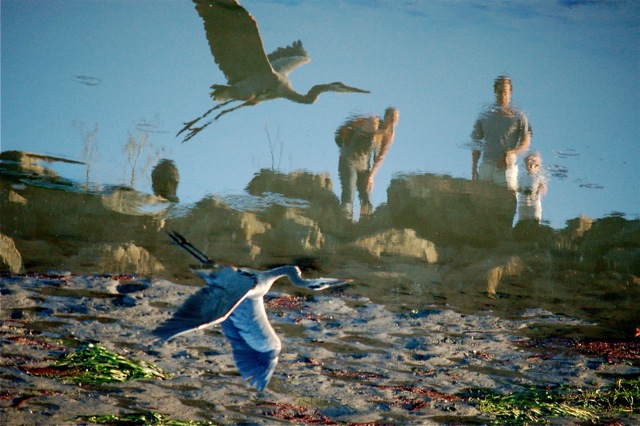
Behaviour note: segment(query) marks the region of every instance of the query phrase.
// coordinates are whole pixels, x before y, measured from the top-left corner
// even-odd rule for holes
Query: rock
[[[68,260],[71,266],[81,264],[87,267],[94,266],[96,271],[113,273],[155,274],[164,271],[164,266],[151,254],[147,250],[132,243],[122,244],[123,245],[100,244],[82,248],[78,256]]]
[[[190,210],[188,215],[168,220],[165,228],[170,231],[175,230],[182,234],[192,243],[215,261],[224,263],[248,265],[261,253],[261,248],[256,242],[256,238],[271,229],[271,225],[267,223],[255,212],[235,210],[223,201],[215,197],[210,197],[198,201]],[[186,256],[176,255],[175,248],[167,244],[156,248],[162,251],[163,263],[174,263],[178,267],[183,268]],[[238,254],[245,255],[238,258]]]
[[[513,229],[513,238],[515,242],[542,247],[553,247],[561,245],[557,242],[562,238],[559,237],[554,229],[546,225],[538,223],[536,220],[527,220],[519,221]]]
[[[415,231],[411,229],[389,229],[391,230],[382,231],[370,236],[361,238],[354,242],[353,246],[364,249],[374,256],[379,258],[382,255],[399,256],[410,257],[424,260],[429,263],[435,263],[438,259],[438,254],[433,243],[424,239],[417,237]]]
[[[272,256],[292,256],[294,257],[315,252],[322,250],[325,244],[325,237],[318,224],[295,209],[285,209],[279,220],[273,222],[272,228],[269,232],[264,234],[259,240],[261,251],[267,253]]]
[[[337,202],[337,198],[332,191],[333,185],[331,179],[327,173],[314,174],[306,171],[295,171],[288,174],[281,173],[274,170],[266,169],[261,169],[249,183],[246,188],[247,192],[253,195],[260,195],[266,193],[277,193],[293,199],[302,199],[310,201],[325,201],[333,199]]]
[[[0,271],[15,273],[19,273],[22,268],[22,258],[12,239],[4,235],[0,234]]]
[[[562,241],[561,248],[574,249],[582,242],[584,236],[591,228],[594,222],[594,220],[588,217],[582,215],[582,216],[567,221],[565,228],[559,231]]]
[[[395,227],[415,229],[419,235],[442,246],[459,246],[467,244],[480,247],[493,246],[502,241],[511,237],[512,225],[516,207],[515,194],[507,188],[484,182],[431,174],[405,176],[393,179],[388,189],[388,205]]]
[[[596,271],[612,271],[640,276],[640,220],[627,220],[621,217],[607,217],[595,221],[589,230],[585,232],[579,250],[583,257],[583,264],[589,265]]]
[[[247,192],[253,195],[259,196],[270,193],[280,194],[287,198],[308,201],[309,205],[305,209],[305,216],[318,223],[324,233],[340,233],[347,224],[347,220],[340,208],[340,202],[332,190],[333,184],[327,173],[314,174],[306,171],[296,171],[286,174],[263,168],[246,187]]]

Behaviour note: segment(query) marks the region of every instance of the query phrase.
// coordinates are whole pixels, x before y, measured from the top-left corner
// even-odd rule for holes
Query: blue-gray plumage
[[[256,271],[244,268],[216,264],[177,232],[169,233],[173,241],[196,258],[200,263],[210,268],[193,270],[206,281],[207,285],[189,297],[173,316],[153,331],[154,335],[165,341],[189,332],[220,324],[225,335],[231,344],[234,360],[244,380],[248,380],[259,390],[264,390],[276,367],[281,347],[281,342],[268,320],[263,301],[263,297],[278,278],[286,276],[296,286],[317,290],[344,284],[350,281],[331,278],[321,278],[310,280],[303,279],[299,268],[291,265],[284,266],[265,271]]]

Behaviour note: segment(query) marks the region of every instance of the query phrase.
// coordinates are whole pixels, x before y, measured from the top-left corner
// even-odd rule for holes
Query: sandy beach
[[[448,308],[432,306],[402,314],[394,313],[364,297],[353,296],[344,290],[331,290],[325,293],[304,294],[288,285],[277,283],[267,301],[270,320],[284,342],[279,364],[267,389],[260,393],[242,381],[234,366],[228,342],[218,329],[194,332],[159,346],[148,333],[198,288],[176,284],[163,279],[126,276],[78,276],[64,274],[57,276],[4,276],[1,281],[2,395],[1,424],[79,424],[78,416],[154,411],[182,420],[209,421],[215,424],[274,424],[294,412],[303,423],[338,424],[457,424],[490,422],[492,417],[482,412],[469,396],[472,389],[490,389],[504,394],[538,386],[603,387],[612,386],[612,377],[639,373],[638,363],[627,360],[608,360],[601,356],[558,346],[534,347],[522,331],[543,327],[581,327],[589,324],[540,309],[529,309],[518,318],[502,319],[490,314],[462,314]],[[174,376],[166,380],[145,380],[98,386],[84,386],[27,373],[28,368],[45,367],[69,350],[68,339],[95,343],[129,358],[151,362]],[[639,418],[621,417],[622,424],[632,424]],[[557,424],[574,424],[575,419],[556,419]]]

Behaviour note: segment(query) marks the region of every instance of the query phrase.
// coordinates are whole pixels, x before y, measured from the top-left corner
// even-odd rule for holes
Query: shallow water
[[[608,342],[634,342],[640,316],[640,226],[636,180],[639,103],[638,8],[631,2],[585,4],[578,2],[541,3],[359,2],[242,2],[257,21],[267,53],[300,38],[313,60],[289,76],[300,93],[319,82],[340,81],[372,93],[324,93],[313,106],[275,99],[227,113],[186,142],[174,135],[189,121],[213,107],[209,85],[226,83],[208,46],[202,18],[190,2],[78,2],[67,0],[50,4],[2,1],[3,124],[0,166],[0,222],[2,266],[0,312],[4,364],[1,379],[19,403],[1,405],[8,424],[62,422],[83,414],[113,414],[146,409],[175,414],[175,418],[265,424],[275,421],[273,404],[293,404],[315,410],[336,422],[377,422],[381,424],[486,422],[490,418],[464,396],[472,388],[514,393],[529,386],[609,387],[617,375],[638,375],[638,359],[610,363],[605,354],[574,351],[555,343],[602,339]],[[352,277],[350,286],[313,295],[278,281],[268,302],[269,317],[284,343],[279,366],[265,393],[257,393],[241,381],[220,331],[197,333],[159,348],[147,334],[203,283],[188,270],[193,260],[169,243],[166,231],[177,230],[216,261],[262,269],[294,262],[309,276]],[[534,129],[530,148],[541,153],[549,190],[542,200],[542,221],[519,221],[517,195],[504,187],[471,179],[471,129],[482,107],[493,100],[492,79],[507,72],[513,80],[514,102],[526,112]],[[99,343],[175,373],[167,382],[146,381],[81,391],[55,380],[27,374],[23,366],[45,364],[65,348],[36,352],[41,345],[72,339]],[[401,112],[392,143],[374,180],[371,215],[362,215],[357,194],[352,218],[345,213],[334,133],[354,113],[381,117],[390,105]],[[176,168],[157,168],[167,158]],[[15,339],[32,335],[36,343]]]
[[[78,181],[104,185],[125,185],[151,193],[150,171],[161,157],[175,161],[181,177],[177,195],[184,202],[193,203],[207,194],[240,195],[253,176],[265,167],[285,172],[305,170],[318,174],[327,172],[339,197],[338,154],[333,132],[352,114],[382,116],[386,107],[395,107],[401,112],[395,140],[377,175],[372,195],[374,207],[386,202],[389,183],[398,174],[427,172],[471,179],[470,133],[483,106],[494,102],[493,79],[504,73],[512,76],[514,104],[526,112],[534,132],[530,149],[540,152],[551,180],[543,203],[543,219],[556,229],[582,213],[595,219],[617,211],[635,219],[639,212],[640,189],[634,183],[640,163],[637,146],[640,80],[638,9],[635,2],[588,2],[552,1],[526,5],[519,2],[368,2],[339,1],[329,6],[307,2],[241,2],[256,19],[266,53],[300,39],[312,60],[290,74],[293,87],[303,94],[317,83],[339,81],[372,93],[323,94],[313,106],[275,99],[226,114],[185,144],[176,134],[183,126],[215,105],[209,96],[210,85],[226,83],[213,58],[201,16],[191,2],[144,2],[132,8],[128,1],[105,2],[98,5],[71,0],[56,1],[56,17],[50,17],[51,5],[3,1],[3,91],[2,150],[20,150],[80,161],[87,165],[55,162],[49,165]],[[65,51],[64,58],[52,53]]]

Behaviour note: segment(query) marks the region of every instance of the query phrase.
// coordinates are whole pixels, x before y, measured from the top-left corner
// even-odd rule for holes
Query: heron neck
[[[316,85],[311,88],[305,95],[300,94],[294,91],[290,95],[289,99],[295,102],[307,104],[314,104],[320,95],[320,94],[328,90],[329,90],[329,85]]]
[[[289,278],[292,283],[298,283],[300,280],[300,278],[297,267],[290,265],[286,265],[284,266],[278,267],[265,272],[265,278],[273,282],[278,279],[285,276]]]

